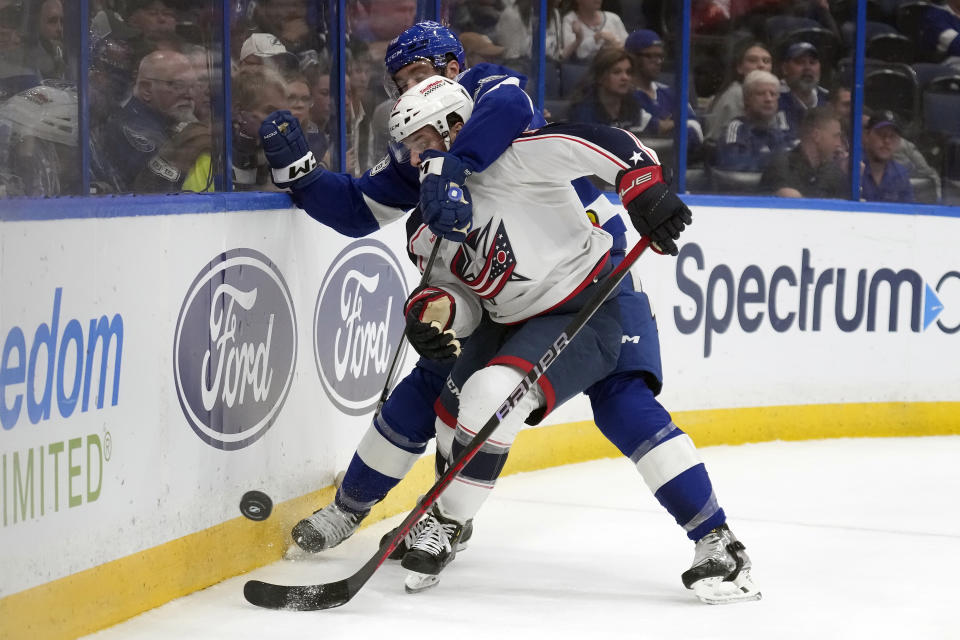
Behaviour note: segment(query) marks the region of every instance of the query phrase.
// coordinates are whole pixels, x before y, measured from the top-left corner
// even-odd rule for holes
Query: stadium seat
[[[782,15],[780,16],[772,16],[766,19],[764,28],[768,42],[775,43],[782,37],[789,32],[802,29],[817,28],[822,26],[816,20],[809,18]]]
[[[565,120],[567,116],[570,104],[566,99],[546,99],[544,102],[544,109],[549,112],[550,116],[546,119],[550,122],[556,122]]]
[[[743,194],[748,193],[752,195],[759,195],[758,188],[763,173],[757,172],[727,171],[711,167],[709,171],[715,193],[732,194]]]
[[[917,77],[919,87],[922,91],[932,81],[939,78],[953,76],[957,74],[957,69],[951,66],[943,64],[935,63],[918,62],[911,65]]]
[[[707,172],[704,168],[687,168],[685,175],[685,187],[686,193],[709,193],[711,190],[710,178]]]
[[[864,97],[866,106],[875,110],[889,109],[893,111],[908,124],[912,124],[916,119],[919,101],[919,91],[916,77],[911,68],[905,65],[898,65],[890,68],[875,68],[866,72],[864,80]]]
[[[897,6],[901,0],[867,0],[867,17],[868,21],[887,22],[893,25]]]
[[[560,70],[558,65],[548,60],[545,66],[545,72],[544,76],[545,84],[545,94],[544,98],[547,100],[559,98],[562,92],[561,87]]]
[[[915,202],[930,204],[938,202],[936,185],[933,178],[927,177],[911,177],[910,182],[913,190]]]
[[[878,33],[870,37],[866,44],[866,57],[881,60],[887,62],[909,63],[914,61],[914,46],[912,41],[903,34],[889,33]]]
[[[935,90],[928,89],[923,92],[923,114],[924,128],[929,131],[953,135],[960,135],[960,78],[952,81],[953,85],[959,88],[955,91],[946,85]]]
[[[942,204],[951,205],[960,205],[960,180],[956,179],[945,178],[943,182],[943,189]]]
[[[922,0],[915,0],[900,3],[896,11],[896,23],[898,31],[908,37],[914,42],[919,41],[919,29],[921,22],[922,16],[928,7],[932,6],[932,3]]]
[[[560,70],[561,96],[569,96],[574,91],[589,68],[589,65],[578,63],[561,63]]]
[[[866,22],[865,39],[867,42],[873,36],[884,33],[898,33],[895,27],[887,23],[869,20]],[[841,25],[841,39],[846,50],[851,50],[855,47],[856,33],[856,23],[849,21]]]
[[[946,93],[960,93],[960,72],[953,70],[950,74],[937,77],[928,81],[923,89],[927,91]]]

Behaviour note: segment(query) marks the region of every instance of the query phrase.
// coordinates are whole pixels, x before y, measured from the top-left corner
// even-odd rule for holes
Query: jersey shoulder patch
[[[163,179],[169,182],[176,183],[179,181],[182,172],[177,168],[159,156],[155,156],[150,159],[147,165],[151,172]]]
[[[136,150],[143,153],[152,153],[157,147],[155,142],[146,134],[125,124],[121,126],[124,137],[131,146]]]
[[[369,170],[371,176],[375,175],[386,169],[390,162],[390,157],[388,153],[375,165]]]

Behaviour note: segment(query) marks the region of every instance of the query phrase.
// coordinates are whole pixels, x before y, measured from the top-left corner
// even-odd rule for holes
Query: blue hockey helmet
[[[386,50],[385,61],[388,74],[392,76],[405,66],[420,60],[429,61],[435,67],[442,68],[448,63],[447,55],[453,53],[462,70],[466,67],[464,50],[459,38],[447,27],[435,21],[423,21],[411,26],[390,42]]]

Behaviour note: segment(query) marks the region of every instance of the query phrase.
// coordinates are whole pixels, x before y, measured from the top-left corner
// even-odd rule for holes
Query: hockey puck
[[[252,490],[245,493],[242,497],[240,503],[240,510],[243,515],[249,519],[256,521],[261,521],[266,519],[271,513],[273,504],[269,496],[262,492],[256,490]]]

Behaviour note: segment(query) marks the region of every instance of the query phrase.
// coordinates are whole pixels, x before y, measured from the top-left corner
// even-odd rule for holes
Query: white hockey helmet
[[[433,126],[443,137],[448,151],[450,146],[450,126],[448,122],[448,115],[457,114],[465,123],[472,113],[473,101],[466,89],[455,81],[442,76],[433,76],[423,80],[403,94],[394,106],[389,117],[388,128],[392,140],[398,144],[425,126]]]
[[[30,88],[11,97],[0,108],[0,120],[8,122],[15,126],[18,133],[23,136],[32,136],[55,143],[76,147],[78,143],[78,102],[76,90],[73,86],[65,83],[52,82]]]

